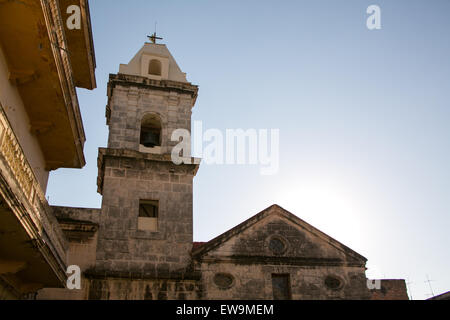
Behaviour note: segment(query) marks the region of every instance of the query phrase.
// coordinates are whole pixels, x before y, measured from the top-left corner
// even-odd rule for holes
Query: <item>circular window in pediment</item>
[[[284,253],[287,249],[287,243],[285,240],[278,236],[274,236],[270,238],[268,243],[268,247],[271,252],[277,255],[280,255]]]
[[[326,287],[331,290],[340,290],[343,286],[344,283],[342,279],[336,276],[331,275],[326,277],[324,282]]]
[[[213,280],[215,285],[219,288],[223,290],[225,290],[231,288],[234,284],[234,278],[231,274],[225,273],[216,273]]]

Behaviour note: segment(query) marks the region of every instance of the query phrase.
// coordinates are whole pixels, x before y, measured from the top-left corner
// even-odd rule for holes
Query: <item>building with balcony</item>
[[[90,89],[96,88],[95,72],[96,67],[88,0],[24,0],[20,1],[0,1],[0,299],[25,299],[44,287],[64,288],[66,283],[67,256],[68,242],[45,197],[49,172],[61,168],[82,168],[85,164],[83,149],[85,136],[75,87]]]

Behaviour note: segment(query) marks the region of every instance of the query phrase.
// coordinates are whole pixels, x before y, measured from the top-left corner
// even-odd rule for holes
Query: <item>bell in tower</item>
[[[150,131],[146,131],[141,133],[141,145],[148,148],[152,148],[159,145],[160,143],[159,133],[157,133]]]
[[[141,122],[140,143],[143,146],[147,148],[152,148],[156,146],[161,146],[161,122],[158,116],[154,114],[148,114],[144,116]]]

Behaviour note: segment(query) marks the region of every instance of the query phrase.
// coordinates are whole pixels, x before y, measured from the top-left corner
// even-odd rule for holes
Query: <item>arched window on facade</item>
[[[162,128],[161,124],[161,120],[159,116],[155,114],[146,114],[142,119],[141,123],[140,144],[148,148],[152,148],[157,146],[161,146],[161,132]]]
[[[152,59],[149,63],[149,68],[148,73],[151,75],[161,76],[161,70],[162,68],[161,63],[160,61],[156,59]]]

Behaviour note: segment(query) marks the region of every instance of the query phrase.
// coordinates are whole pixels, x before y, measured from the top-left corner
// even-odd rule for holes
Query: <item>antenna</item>
[[[155,30],[153,34],[151,36],[147,36],[151,41],[154,44],[156,44],[156,40],[160,40],[164,39],[162,37],[158,37],[156,33],[157,22],[155,20],[155,26],[154,30]]]
[[[426,284],[427,282],[429,286],[431,291],[431,297],[434,297],[435,296],[431,285],[431,282],[435,280],[430,280],[428,276],[429,275],[426,275],[427,281],[425,281]]]

